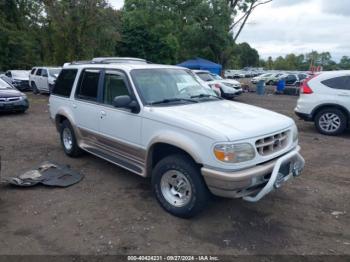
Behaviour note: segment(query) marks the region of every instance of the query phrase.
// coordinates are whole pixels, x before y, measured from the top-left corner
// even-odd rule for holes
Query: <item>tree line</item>
[[[309,53],[297,55],[292,53],[288,54],[284,57],[280,56],[274,59],[270,57],[266,60],[260,59],[259,65],[267,69],[282,70],[293,70],[308,71],[312,65],[315,69],[318,67],[326,71],[333,70],[343,70],[350,69],[350,56],[343,56],[338,63],[333,60],[330,52],[321,52],[313,51]]]
[[[125,0],[124,7],[120,10],[114,10],[106,0],[1,0],[0,5],[0,70],[15,69],[28,69],[36,65],[61,65],[66,62],[81,60],[89,60],[93,57],[106,56],[127,56],[143,58],[155,63],[176,64],[188,59],[196,57],[202,57],[222,64],[224,68],[238,68],[263,65],[268,68],[281,69],[287,69],[295,65],[299,68],[302,63],[307,64],[305,56],[299,64],[298,56],[264,60],[259,59],[259,53],[247,43],[236,43],[248,19],[259,6],[272,0]]]

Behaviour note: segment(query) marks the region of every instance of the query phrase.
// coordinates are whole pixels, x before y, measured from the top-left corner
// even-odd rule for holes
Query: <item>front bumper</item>
[[[302,113],[295,110],[296,111],[294,111],[297,116],[301,119],[307,121],[312,121],[313,118],[311,114]]]
[[[247,201],[254,202],[258,201],[267,194],[271,192],[272,190],[280,187],[282,183],[294,176],[295,177],[300,175],[304,167],[305,161],[299,152],[301,147],[298,147],[278,158],[263,164],[255,166],[251,168],[232,172],[227,172],[219,171],[203,167],[201,170],[202,174],[209,189],[214,195],[231,198],[242,198]]]
[[[7,112],[20,111],[24,111],[28,109],[29,107],[29,103],[27,99],[22,100],[13,102],[0,102],[0,112]]]

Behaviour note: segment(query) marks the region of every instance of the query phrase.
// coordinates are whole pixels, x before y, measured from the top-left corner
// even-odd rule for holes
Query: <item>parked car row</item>
[[[279,72],[281,73],[266,73],[253,78],[251,80],[252,83],[255,84],[262,80],[266,83],[264,84],[273,85],[277,85],[277,84],[280,80],[284,80],[286,85],[291,86],[299,86],[303,80],[307,78],[309,75],[305,73],[285,73]]]
[[[246,78],[255,77],[264,73],[265,72],[261,69],[246,69],[244,70],[225,70],[224,75],[224,77],[229,79],[242,78]]]

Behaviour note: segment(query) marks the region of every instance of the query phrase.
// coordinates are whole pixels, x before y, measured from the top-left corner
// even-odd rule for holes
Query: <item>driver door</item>
[[[141,137],[141,131],[142,117],[137,113],[132,113],[129,109],[117,108],[113,106],[113,99],[118,96],[127,95],[133,97],[132,90],[127,80],[127,76],[122,72],[118,70],[106,70],[104,75],[102,100],[100,105],[99,116],[99,123],[101,137],[99,142],[106,148],[117,158],[123,158],[125,157],[136,161],[143,161],[142,150],[140,145]]]

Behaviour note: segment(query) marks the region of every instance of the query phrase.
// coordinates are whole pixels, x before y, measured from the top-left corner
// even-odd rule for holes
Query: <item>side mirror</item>
[[[113,106],[117,108],[121,108],[132,109],[130,110],[134,112],[138,109],[138,105],[136,101],[132,99],[129,95],[121,95],[123,96],[118,96],[113,99]]]

